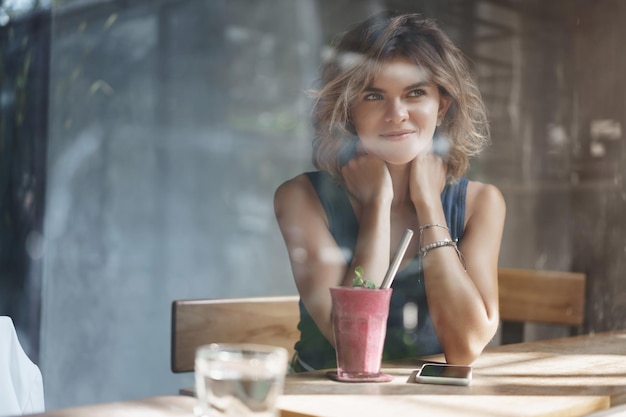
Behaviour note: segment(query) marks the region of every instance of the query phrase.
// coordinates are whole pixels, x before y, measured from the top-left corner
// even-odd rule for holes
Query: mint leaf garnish
[[[364,272],[363,268],[361,266],[357,266],[354,271],[355,275],[353,279],[353,287],[362,287],[370,289],[374,289],[376,288],[375,284],[371,280],[363,278]]]

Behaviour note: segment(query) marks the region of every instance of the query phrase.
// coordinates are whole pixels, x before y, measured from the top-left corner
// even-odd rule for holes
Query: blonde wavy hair
[[[441,124],[435,131],[435,150],[439,149],[448,166],[448,180],[453,181],[462,176],[469,168],[469,158],[478,154],[489,143],[489,128],[486,112],[479,89],[470,71],[467,59],[435,22],[416,14],[395,14],[391,12],[384,12],[372,16],[335,40],[331,55],[323,64],[321,74],[321,88],[313,92],[315,99],[312,116],[314,130],[313,149],[313,162],[316,168],[329,172],[332,176],[341,181],[341,167],[354,156],[358,139],[351,121],[351,104],[373,81],[385,61],[400,57],[407,58],[426,71],[433,83],[437,85],[441,94],[450,98],[451,104]]]

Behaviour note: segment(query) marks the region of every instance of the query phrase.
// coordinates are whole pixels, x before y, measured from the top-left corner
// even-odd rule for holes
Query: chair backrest
[[[299,296],[295,295],[284,296],[213,299],[175,300],[172,304],[171,359],[171,370],[176,373],[193,371],[196,349],[202,345],[212,343],[254,343],[278,346],[286,348],[291,356],[294,350],[294,345],[300,336],[297,327],[299,320]]]
[[[584,320],[585,304],[585,291],[586,277],[583,273],[543,270],[499,268],[498,272],[499,290],[500,317],[502,321],[548,323],[574,326],[581,326]]]
[[[288,296],[177,300],[172,303],[171,368],[174,373],[193,371],[196,348],[202,345],[212,343],[256,343],[285,347],[291,355],[299,334],[297,327],[299,320],[299,295]],[[581,273],[557,271],[507,268],[498,268],[500,317],[503,322],[528,322],[557,324],[571,326],[583,326],[584,316],[586,275]]]

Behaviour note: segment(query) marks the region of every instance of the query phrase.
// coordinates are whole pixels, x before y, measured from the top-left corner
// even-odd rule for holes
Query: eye
[[[381,94],[377,93],[366,93],[363,98],[365,101],[369,101],[382,100],[383,98]]]
[[[426,95],[426,94],[425,90],[421,89],[410,90],[409,95],[411,97],[420,97]]]

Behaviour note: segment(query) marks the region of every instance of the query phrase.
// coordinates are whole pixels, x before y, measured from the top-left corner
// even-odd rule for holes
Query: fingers
[[[411,170],[414,177],[422,180],[427,181],[427,178],[437,178],[441,175],[446,176],[448,168],[446,161],[438,155],[434,153],[427,153],[425,152],[418,155],[412,162]]]

